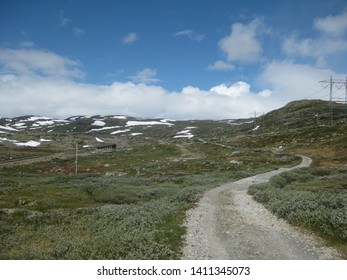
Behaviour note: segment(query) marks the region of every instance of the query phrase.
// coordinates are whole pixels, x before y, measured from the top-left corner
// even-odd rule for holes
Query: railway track
[[[27,157],[12,159],[4,160],[0,160],[0,169],[4,167],[10,167],[18,165],[24,165],[41,162],[53,160],[51,159],[68,159],[76,157],[75,150],[69,150],[69,151],[51,154],[46,155],[42,155],[31,157]],[[80,156],[88,156],[97,153],[103,153],[106,151],[100,150],[91,150],[89,151],[85,151],[78,154]]]
[[[19,162],[27,160],[39,158],[45,156],[43,155],[38,155],[40,156],[29,157],[25,157],[10,159],[1,159],[0,161],[0,165],[2,164],[6,164],[5,165],[10,163]]]
[[[19,158],[4,160],[0,160],[0,168],[6,167],[10,167],[18,165],[25,165],[40,162],[52,160],[54,158],[60,158],[60,159],[73,157],[73,154],[63,153],[56,153],[54,154],[46,155],[42,155],[31,157],[27,157]]]

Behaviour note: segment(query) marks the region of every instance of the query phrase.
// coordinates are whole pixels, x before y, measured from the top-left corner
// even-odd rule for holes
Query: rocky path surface
[[[247,194],[248,187],[253,184],[266,182],[273,176],[287,170],[309,166],[311,162],[310,158],[303,156],[302,163],[292,168],[283,168],[226,184],[207,192],[195,208],[188,212],[186,221],[187,231],[185,245],[183,251],[183,259],[271,259],[294,259],[298,260],[311,259],[340,259],[339,254],[333,249],[325,247],[320,239],[312,234],[292,226],[272,214],[259,203],[253,200],[251,196]]]

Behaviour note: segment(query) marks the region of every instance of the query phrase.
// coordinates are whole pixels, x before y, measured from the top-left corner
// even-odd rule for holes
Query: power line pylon
[[[333,108],[332,110],[333,104],[333,86],[338,87],[336,88],[340,89],[344,86],[346,87],[346,91],[345,102],[347,107],[347,78],[346,76],[346,80],[338,79],[333,79],[331,75],[329,80],[318,81],[324,88],[327,88],[328,85],[330,90],[330,95],[329,99],[330,103],[329,109],[330,117],[330,126],[334,125],[333,124]]]

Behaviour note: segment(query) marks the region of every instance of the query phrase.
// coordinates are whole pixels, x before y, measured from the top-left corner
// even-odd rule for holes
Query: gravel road
[[[312,259],[341,259],[340,255],[333,249],[325,247],[319,238],[301,229],[292,226],[283,220],[278,218],[247,194],[248,187],[253,184],[266,182],[273,176],[287,170],[309,166],[311,162],[310,158],[302,156],[302,163],[292,168],[283,168],[226,184],[205,193],[204,197],[200,200],[196,207],[188,211],[186,220],[187,232],[185,239],[185,245],[183,249],[183,259],[198,259],[202,260],[215,259],[223,260],[230,259],[283,260],[292,259],[297,260]]]

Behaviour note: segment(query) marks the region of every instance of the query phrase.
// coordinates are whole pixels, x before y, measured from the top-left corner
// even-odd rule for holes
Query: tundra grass
[[[198,142],[175,142],[171,143],[138,145],[132,148],[106,153],[97,153],[79,158],[78,175],[74,175],[74,159],[56,159],[46,162],[0,169],[0,259],[179,259],[185,230],[183,225],[186,210],[193,206],[207,189],[216,187],[222,183],[263,172],[284,164],[295,164],[297,159],[289,154],[284,162],[282,155],[276,155],[268,151],[259,152],[248,149],[234,151],[211,144],[205,144]]]
[[[309,229],[324,238],[328,244],[336,247],[347,259],[347,173],[347,169],[346,167],[333,169],[321,168],[307,168],[283,173],[273,178],[267,183],[251,186],[248,191],[253,196],[255,200],[262,203],[271,211],[279,217],[284,219],[292,224]]]

